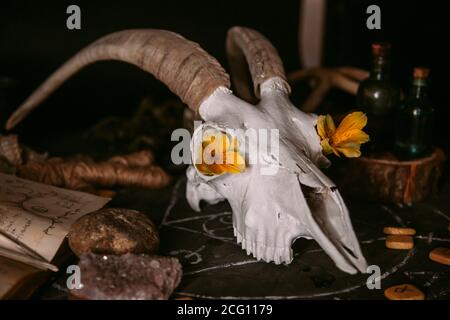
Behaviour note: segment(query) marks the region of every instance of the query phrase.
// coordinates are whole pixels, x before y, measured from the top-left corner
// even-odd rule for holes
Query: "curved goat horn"
[[[277,51],[273,46],[268,39],[258,32],[252,29],[237,26],[229,29],[226,42],[226,48],[231,70],[231,73],[235,89],[239,96],[248,101],[254,100],[253,94],[249,90],[248,81],[245,65],[247,61],[253,83],[255,97],[260,98],[260,85],[266,80],[273,77],[278,77],[284,80],[287,89],[290,91],[290,87],[287,82],[285,73],[282,62]]]
[[[107,35],[99,39],[80,51],[58,69],[41,85],[33,93],[13,114],[9,119],[6,125],[7,131],[15,126],[66,80],[81,69],[86,66],[97,61],[108,60],[119,60],[133,64],[150,73],[167,85],[171,91],[178,95],[190,108],[196,111],[202,101],[208,97],[219,86],[230,87],[228,75],[217,61],[206,52],[196,43],[190,41],[175,33],[163,30],[141,29],[134,30],[125,30]]]

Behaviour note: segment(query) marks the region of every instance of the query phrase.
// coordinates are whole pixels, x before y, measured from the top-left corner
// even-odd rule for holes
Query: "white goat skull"
[[[199,203],[202,199],[212,203],[227,199],[232,207],[234,231],[238,241],[247,252],[267,262],[288,263],[292,260],[291,242],[300,237],[314,238],[334,261],[339,268],[350,273],[365,272],[366,264],[350,222],[348,211],[334,184],[316,166],[330,164],[323,154],[315,127],[317,116],[304,113],[293,106],[289,99],[289,88],[279,56],[268,40],[254,30],[235,26],[228,32],[227,49],[238,94],[250,101],[255,97],[242,82],[245,78],[244,65],[248,63],[253,81],[255,94],[261,101],[255,106],[233,95],[229,88],[228,76],[215,59],[211,57],[196,44],[168,31],[158,30],[127,30],[105,36],[84,49],[67,62],[44,82],[9,119],[7,128],[13,127],[64,81],[84,66],[99,60],[121,60],[134,64],[151,73],[163,82],[206,121],[206,125],[237,129],[278,129],[280,137],[278,154],[272,164],[279,168],[275,175],[261,175],[259,164],[249,165],[244,173],[233,175],[227,174],[211,178],[203,176],[192,165],[188,170],[187,198],[193,208],[199,210]]]

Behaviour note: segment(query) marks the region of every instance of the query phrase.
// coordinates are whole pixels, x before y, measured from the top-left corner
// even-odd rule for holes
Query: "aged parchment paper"
[[[47,185],[19,178],[15,176],[0,173],[0,255],[27,263],[32,263],[28,260],[39,260],[43,262],[51,262],[73,222],[83,215],[101,208],[111,199],[101,197],[86,193],[68,190]]]

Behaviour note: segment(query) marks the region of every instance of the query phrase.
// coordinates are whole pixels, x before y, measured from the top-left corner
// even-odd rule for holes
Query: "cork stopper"
[[[390,54],[390,51],[391,47],[390,43],[384,42],[376,42],[371,45],[372,53],[374,57],[386,56]]]
[[[413,71],[413,75],[414,79],[424,79],[424,80],[428,78],[430,70],[429,68],[419,67],[415,67]]]

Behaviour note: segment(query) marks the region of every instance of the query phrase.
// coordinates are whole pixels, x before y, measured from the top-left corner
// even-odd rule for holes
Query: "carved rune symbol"
[[[410,289],[412,288],[408,288],[408,286],[401,286],[403,287],[399,287],[394,290],[397,293],[401,293],[412,292],[414,291]]]

